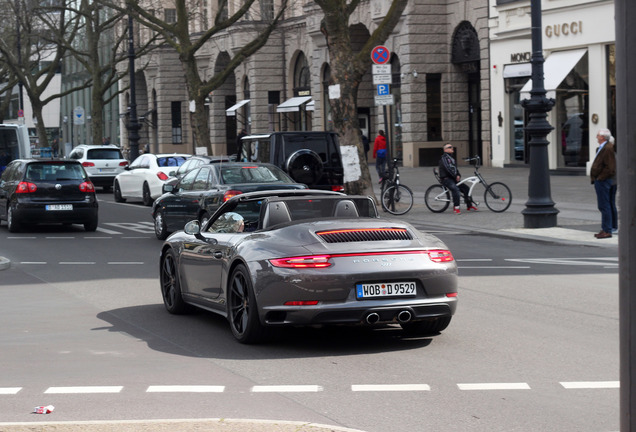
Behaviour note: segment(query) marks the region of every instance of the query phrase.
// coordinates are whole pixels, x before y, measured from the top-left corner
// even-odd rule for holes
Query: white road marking
[[[60,265],[92,265],[96,264],[96,262],[59,262]]]
[[[24,261],[26,262],[20,262],[20,264],[29,265],[45,265],[48,263],[46,262],[30,262]]]
[[[577,266],[606,266],[615,262],[618,267],[618,257],[591,257],[589,258],[520,258],[512,259],[514,258],[505,259],[506,261],[526,263],[537,264],[568,265]]]
[[[313,385],[272,385],[268,386],[253,386],[251,391],[255,393],[264,392],[281,392],[279,393],[288,392],[319,392],[323,390],[323,386]]]
[[[122,234],[122,232],[111,230],[102,227],[98,227],[97,230],[98,231],[107,234]]]
[[[120,393],[124,386],[75,386],[73,387],[50,387],[43,393],[48,394],[80,394],[103,393]]]
[[[118,223],[105,223],[104,225],[112,226],[116,228],[147,234],[145,233],[154,233],[154,224],[151,222],[139,222],[135,223],[131,222],[122,222]]]
[[[458,269],[529,269],[532,267],[528,266],[458,266]]]
[[[58,239],[73,240],[77,237],[71,236],[47,236],[44,238],[49,239]]]
[[[565,389],[599,389],[620,388],[620,381],[581,381],[579,382],[559,382]]]
[[[355,392],[373,392],[396,391],[430,391],[431,389],[429,385],[425,384],[390,384],[386,385],[352,385],[351,390]]]
[[[465,383],[463,384],[456,384],[460,390],[529,390],[530,386],[526,383]]]
[[[152,393],[164,393],[177,392],[186,393],[190,392],[195,393],[221,393],[225,391],[225,386],[215,386],[193,385],[159,385],[155,386],[149,386],[145,392]]]
[[[109,237],[84,237],[82,238],[90,240],[105,239],[110,239],[114,238],[111,236],[107,236]]]
[[[107,264],[112,265],[142,265],[146,263],[142,262],[107,262]]]
[[[31,236],[18,237],[16,236],[10,236],[6,238],[9,240],[16,240],[33,239],[37,239],[37,237]]]
[[[16,394],[23,388],[21,387],[3,387],[5,388],[0,388],[0,394],[5,395]]]

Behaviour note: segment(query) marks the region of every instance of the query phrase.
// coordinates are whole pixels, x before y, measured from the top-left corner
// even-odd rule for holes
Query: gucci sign
[[[582,21],[574,21],[570,23],[565,23],[553,25],[549,25],[545,27],[545,35],[549,38],[553,36],[558,37],[562,35],[567,36],[571,34],[573,35],[577,34],[582,33]]]

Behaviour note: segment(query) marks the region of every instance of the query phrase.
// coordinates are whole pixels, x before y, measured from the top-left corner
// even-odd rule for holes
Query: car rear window
[[[118,149],[101,149],[89,149],[87,153],[87,159],[100,160],[109,160],[124,159],[120,150]]]
[[[157,162],[158,166],[163,167],[173,167],[180,166],[186,161],[186,157],[176,156],[170,156],[168,157],[159,157],[157,158]]]
[[[341,199],[325,198],[307,198],[305,199],[295,199],[285,200],[291,215],[291,220],[297,220],[318,218],[322,219],[335,216],[336,211],[336,206]],[[359,217],[367,217],[374,218],[378,216],[373,201],[367,198],[346,197],[346,199],[354,202]]]
[[[255,183],[296,183],[281,170],[263,166],[238,166],[236,167],[225,167],[221,168],[221,176],[224,184]]]
[[[31,181],[52,181],[75,180],[85,179],[85,174],[80,164],[56,163],[32,163],[27,166],[25,175],[25,179]]]

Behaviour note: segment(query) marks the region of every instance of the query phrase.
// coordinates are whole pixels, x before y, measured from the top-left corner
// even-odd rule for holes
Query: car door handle
[[[220,259],[224,256],[223,255],[222,251],[214,251],[213,255],[214,257],[215,258]]]

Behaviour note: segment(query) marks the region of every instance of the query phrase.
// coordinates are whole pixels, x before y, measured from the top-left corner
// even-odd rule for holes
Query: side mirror
[[[172,171],[171,171],[167,174],[171,177],[176,177],[176,170]]]
[[[192,235],[199,240],[208,243],[212,244],[216,244],[219,242],[215,239],[210,237],[206,237],[201,234],[201,223],[197,220],[192,220],[185,225],[184,230],[186,234]]]

